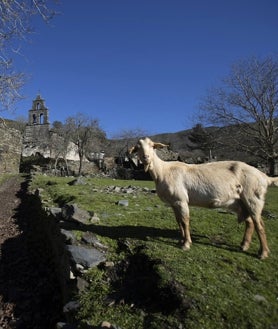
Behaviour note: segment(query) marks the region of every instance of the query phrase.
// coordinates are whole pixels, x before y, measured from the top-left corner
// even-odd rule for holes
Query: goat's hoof
[[[259,255],[259,259],[262,260],[268,258],[268,253],[263,253]]]
[[[265,250],[267,251],[259,251],[259,257],[258,255],[259,259],[261,259],[262,260],[268,258],[269,254],[269,250]]]
[[[249,249],[250,245],[249,243],[245,243],[241,244],[241,250],[245,252],[246,251]]]
[[[182,245],[182,250],[186,251],[190,250],[190,243]]]

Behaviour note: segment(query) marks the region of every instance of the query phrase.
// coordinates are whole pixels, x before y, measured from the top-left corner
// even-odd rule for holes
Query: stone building
[[[61,145],[64,145],[63,141],[63,137],[60,136],[52,130],[49,120],[49,110],[45,104],[45,100],[39,95],[32,101],[32,107],[29,111],[28,116],[28,122],[26,126],[24,135],[23,140],[22,157],[28,157],[36,155],[40,155],[44,158],[49,158],[55,160],[61,159],[62,160],[72,161],[71,165],[73,166],[78,165],[79,158],[76,145],[71,142],[68,144],[66,149],[67,153],[61,152]],[[86,163],[90,163],[84,159],[84,167],[86,167]]]
[[[21,134],[18,130],[11,128],[7,127],[3,121],[0,124],[0,173],[18,173],[20,164],[22,147],[22,138]]]

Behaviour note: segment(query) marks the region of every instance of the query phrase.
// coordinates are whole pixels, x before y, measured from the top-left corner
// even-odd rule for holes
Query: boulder
[[[62,217],[64,220],[71,221],[75,221],[79,222],[83,224],[88,224],[88,222],[92,216],[89,212],[80,208],[75,204],[68,204],[63,207],[62,208]]]
[[[90,248],[82,246],[68,245],[66,247],[70,254],[71,259],[75,264],[79,264],[83,266],[85,268],[89,268],[94,267],[101,263],[105,261],[106,259],[104,254],[98,250],[94,248]]]

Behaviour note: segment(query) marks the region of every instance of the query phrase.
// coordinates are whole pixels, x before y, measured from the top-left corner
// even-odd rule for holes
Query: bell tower
[[[32,107],[29,111],[28,119],[28,123],[25,131],[24,142],[29,143],[43,143],[48,142],[49,136],[50,127],[49,118],[49,110],[46,108],[44,99],[38,94],[36,98],[33,100]]]
[[[49,125],[48,114],[48,110],[45,106],[44,102],[44,98],[43,100],[39,94],[34,101],[33,99],[33,103],[32,108],[33,109],[29,110],[29,120],[28,124],[31,125]]]

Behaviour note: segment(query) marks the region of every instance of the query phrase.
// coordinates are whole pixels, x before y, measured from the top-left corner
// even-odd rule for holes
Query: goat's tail
[[[269,186],[278,186],[278,177],[269,177]]]

